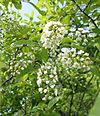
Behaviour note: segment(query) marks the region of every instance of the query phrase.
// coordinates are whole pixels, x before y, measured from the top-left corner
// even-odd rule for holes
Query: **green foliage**
[[[100,114],[100,108],[99,110],[100,106],[100,94],[99,94],[93,107],[90,112],[89,116],[99,116]]]
[[[100,94],[97,98],[100,88],[100,15],[100,10],[99,8],[100,4],[99,0],[49,0],[39,0],[36,5],[28,0],[26,2],[32,5],[39,13],[39,21],[33,21],[34,17],[34,10],[29,14],[24,13],[29,19],[29,21],[23,20],[19,13],[12,10],[12,3],[17,9],[21,9],[22,5],[20,0],[1,0],[0,3],[2,4],[0,8],[1,12],[0,20],[0,28],[1,32],[0,36],[0,115],[5,116],[62,116],[62,115],[69,116],[75,115],[76,116],[87,116],[90,111],[90,116],[95,116],[99,115],[99,109],[100,105],[99,102]],[[11,5],[9,9],[8,10],[8,5]]]

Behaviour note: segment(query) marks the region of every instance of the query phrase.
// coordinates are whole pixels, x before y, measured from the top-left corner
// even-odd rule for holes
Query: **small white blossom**
[[[42,92],[47,93],[47,89],[43,89],[45,90]]]
[[[65,53],[66,52],[67,54],[67,48],[62,48],[61,51]]]
[[[49,81],[46,81],[46,84],[49,84]]]
[[[78,51],[77,54],[79,54],[79,55],[84,53],[84,51],[82,50]]]
[[[37,80],[37,84],[40,88],[40,86],[42,82],[41,78]]]
[[[43,88],[39,88],[38,90],[41,94],[43,89]]]
[[[52,88],[56,87],[55,86],[55,84],[49,86]]]
[[[49,96],[48,99],[51,100],[52,98],[52,96]]]
[[[51,78],[55,77],[51,74],[51,75],[48,76]]]
[[[58,94],[58,90],[56,88],[54,92],[55,94],[56,97]]]
[[[47,74],[47,71],[44,71],[44,74]]]
[[[45,101],[46,101],[46,97],[43,97],[42,100]]]

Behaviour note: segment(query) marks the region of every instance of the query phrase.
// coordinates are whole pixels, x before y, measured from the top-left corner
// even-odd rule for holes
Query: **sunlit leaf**
[[[56,97],[52,99],[51,100],[48,104],[48,109],[50,109],[62,98],[60,97]]]

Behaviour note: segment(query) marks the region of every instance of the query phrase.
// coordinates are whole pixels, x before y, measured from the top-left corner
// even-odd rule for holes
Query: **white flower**
[[[62,48],[61,51],[65,53],[66,51],[67,53],[67,48]]]
[[[39,88],[38,90],[41,94],[43,89],[43,88]]]
[[[51,100],[52,98],[52,96],[49,96],[48,99]]]
[[[82,50],[78,51],[77,54],[79,54],[79,55],[84,53],[84,51]]]
[[[40,79],[37,80],[37,84],[40,88],[40,86],[42,82],[42,80]]]
[[[57,46],[59,46],[61,40],[64,36],[65,32],[65,29],[61,23],[59,22],[49,21],[51,22],[48,22],[45,26],[43,30],[43,35],[42,35],[40,40],[43,45],[43,48],[44,46],[46,50],[48,48],[53,49]]]
[[[46,81],[46,84],[49,84],[49,81]]]
[[[72,52],[76,52],[76,48],[72,48],[71,50]]]
[[[24,67],[21,67],[21,70],[24,70]]]
[[[43,97],[42,100],[45,101],[46,101],[46,97]]]
[[[82,34],[78,31],[76,31],[75,35],[78,36],[80,36]]]
[[[84,58],[80,58],[80,61],[84,61]]]
[[[56,81],[57,80],[53,79],[53,82],[56,83]]]
[[[44,74],[47,74],[47,71],[44,71]]]
[[[89,56],[89,53],[85,53],[84,56]]]
[[[42,73],[41,69],[39,69],[37,75],[40,76],[42,75]]]
[[[55,77],[51,74],[51,75],[48,76],[51,78]]]
[[[77,30],[73,27],[71,28],[70,29],[71,32],[75,32]]]
[[[47,93],[47,89],[43,89],[45,90],[42,92]]]
[[[56,97],[58,94],[58,90],[56,88],[54,92],[55,94]]]
[[[98,35],[95,33],[91,33],[87,36],[90,37],[96,37]]]
[[[23,53],[22,52],[17,55],[20,57],[22,57]]]
[[[82,33],[89,33],[89,30],[83,30]]]
[[[55,86],[55,84],[49,86],[53,89]]]

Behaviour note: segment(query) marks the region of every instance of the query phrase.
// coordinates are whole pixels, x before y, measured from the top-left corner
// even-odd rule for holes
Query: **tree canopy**
[[[100,106],[100,93],[99,95],[100,89],[100,0],[39,0],[36,4],[28,0],[0,0],[0,8],[1,12],[0,19],[0,28],[1,32],[0,37],[0,115],[3,116],[88,116],[86,115],[95,116],[99,116],[100,114],[98,109]],[[13,10],[13,5],[16,9],[20,10],[22,6],[22,2],[27,2],[25,3],[30,4],[39,12],[38,21],[33,21],[34,17],[34,12],[25,15],[30,19],[28,21],[22,18],[19,12]],[[95,104],[96,97],[97,99]]]

